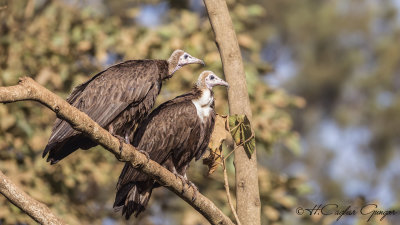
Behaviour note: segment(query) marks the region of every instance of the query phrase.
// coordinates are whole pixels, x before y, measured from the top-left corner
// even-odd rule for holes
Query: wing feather
[[[161,105],[150,114],[137,128],[134,137],[133,144],[137,149],[146,151],[151,159],[162,165],[170,171],[175,171],[181,175],[185,175],[190,162],[194,158],[199,159],[206,149],[208,144],[210,135],[214,126],[214,121],[215,113],[212,109],[211,115],[204,124],[197,115],[197,110],[191,100],[195,98],[195,92],[190,93],[180,96]],[[114,204],[115,209],[122,209],[128,219],[133,212],[136,217],[143,210],[147,203],[151,194],[152,189],[160,186],[157,182],[147,175],[133,168],[130,163],[126,163],[117,183],[117,192]]]
[[[67,99],[69,103],[84,112],[101,126],[105,127],[130,105],[138,105],[146,96],[157,81],[160,72],[156,64],[150,60],[131,60],[111,67],[106,70],[99,73],[88,81],[76,87]],[[68,123],[58,118],[53,127],[52,135],[49,140],[48,146],[57,142],[61,142],[69,137],[79,134]]]
[[[171,155],[174,150],[183,146],[187,146],[187,143],[191,136],[192,131],[195,126],[197,121],[196,110],[193,104],[189,101],[182,101],[182,99],[176,98],[161,105],[150,114],[145,121],[142,122],[137,129],[135,134],[133,144],[137,149],[145,151],[149,154],[150,158],[160,164],[163,164]],[[148,179],[148,176],[137,171],[127,163],[121,174],[117,185],[117,189],[130,182],[135,181],[140,181],[143,179]]]

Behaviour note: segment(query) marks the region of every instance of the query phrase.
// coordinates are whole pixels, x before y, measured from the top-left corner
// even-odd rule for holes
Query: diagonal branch
[[[66,224],[60,220],[52,213],[48,207],[41,203],[37,201],[31,197],[18,187],[6,176],[0,171],[0,193],[2,194],[11,202],[26,213],[37,222],[41,224],[64,225],[62,224]]]
[[[76,130],[86,134],[87,136],[113,154],[121,161],[130,162],[134,167],[150,176],[166,187],[188,203],[199,212],[212,224],[234,224],[231,220],[207,198],[198,192],[197,197],[195,201],[191,201],[192,197],[194,193],[193,189],[188,189],[182,194],[183,185],[180,179],[173,175],[170,171],[151,160],[148,162],[146,156],[138,151],[131,145],[123,143],[121,155],[119,149],[119,140],[113,136],[107,131],[101,127],[88,116],[69,104],[61,98],[40,85],[30,78],[26,77],[20,79],[19,85],[7,87],[0,87],[0,102],[5,103],[27,100],[37,101],[54,111],[58,117],[68,122]]]

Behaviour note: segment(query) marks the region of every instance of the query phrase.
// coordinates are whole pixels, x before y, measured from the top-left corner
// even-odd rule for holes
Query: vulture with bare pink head
[[[138,149],[146,152],[151,159],[167,168],[182,180],[184,184],[186,183],[196,189],[194,185],[187,179],[186,172],[192,159],[198,160],[203,155],[207,148],[214,125],[215,116],[214,105],[214,100],[212,88],[217,85],[220,85],[228,87],[228,83],[224,81],[210,71],[204,71],[200,75],[196,84],[190,92],[177,97],[160,105],[139,125],[134,134],[133,145]],[[133,214],[136,216],[144,210],[150,198],[153,188],[159,187],[159,184],[149,176],[133,168],[130,163],[126,163],[122,171],[118,181],[116,198],[114,204],[114,208],[118,210],[122,209],[122,214],[128,219]]]
[[[86,82],[76,87],[67,99],[68,103],[85,113],[101,126],[123,141],[129,143],[129,136],[136,124],[140,122],[149,113],[153,106],[156,98],[160,91],[163,80],[171,78],[174,73],[182,67],[189,64],[204,64],[204,62],[196,58],[181,50],[175,50],[168,60],[131,60],[112,66],[96,75]],[[51,135],[42,157],[49,155],[47,159],[52,164],[56,163],[78,149],[88,149],[97,145],[96,143],[81,133],[75,130],[64,120],[56,119]]]

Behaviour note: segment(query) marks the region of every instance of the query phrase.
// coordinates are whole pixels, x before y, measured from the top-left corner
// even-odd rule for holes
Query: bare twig
[[[232,151],[228,153],[226,157],[225,156],[226,159],[229,158],[229,155],[230,157],[233,152],[234,154],[234,151],[238,149],[238,148],[242,146],[243,145],[239,145],[235,147]]]
[[[236,126],[231,129],[228,130],[231,132],[242,124],[242,122],[239,122]]]
[[[228,203],[230,206],[232,212],[236,220],[237,224],[237,225],[241,225],[240,221],[237,214],[232,202],[230,194],[229,183],[227,174],[226,165],[226,158],[223,158],[222,161],[224,177],[224,184],[225,190],[227,195]],[[232,153],[234,151],[233,149]]]
[[[58,96],[43,87],[28,77],[23,77],[20,81],[18,85],[7,87],[0,87],[0,102],[6,103],[19,101],[30,100],[39,102],[55,112],[58,117],[68,122],[76,130],[84,133],[94,141],[99,144],[112,153],[121,161],[130,162],[134,167],[150,176],[158,182],[176,194],[191,205],[195,209],[199,212],[212,224],[233,224],[231,220],[225,215],[207,198],[198,192],[197,197],[193,202],[192,199],[195,190],[189,189],[182,193],[182,184],[181,180],[168,170],[152,160],[148,161],[145,155],[141,153],[131,145],[123,143],[121,155],[119,148],[120,143],[118,139],[113,136],[107,131],[101,127],[85,114],[69,104]]]
[[[242,143],[238,145],[230,152],[229,152],[225,158],[225,159],[229,158],[230,155],[236,151],[234,150],[236,150],[241,147],[246,143],[252,139],[254,137],[255,137],[253,132],[252,130],[252,135]]]
[[[11,202],[23,211],[25,212],[38,223],[48,225],[52,224],[53,225],[61,225],[65,224],[53,214],[49,208],[31,197],[18,187],[6,176],[0,171],[0,193],[3,195]]]

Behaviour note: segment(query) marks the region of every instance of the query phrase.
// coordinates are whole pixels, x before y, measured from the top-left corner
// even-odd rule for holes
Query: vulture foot
[[[177,173],[174,173],[175,176],[181,180],[182,184],[182,190],[181,194],[184,194],[185,190],[185,184],[187,184],[187,181],[185,177]]]
[[[143,150],[138,150],[138,151],[146,156],[147,160],[146,164],[150,161],[150,157],[148,153],[149,152],[147,152]]]
[[[194,193],[191,200],[193,202],[197,199],[197,195],[198,191],[196,190],[194,190]]]
[[[119,145],[120,143],[119,148],[119,153],[121,157],[122,155],[122,151],[123,143],[125,143],[129,144],[129,142],[126,142],[126,139],[118,135],[114,134],[111,134],[119,140]]]
[[[192,199],[192,203],[193,202],[196,200],[198,191],[199,191],[198,187],[192,182],[190,180],[186,180],[189,187],[190,189],[190,186],[193,190],[193,195],[191,201]]]

